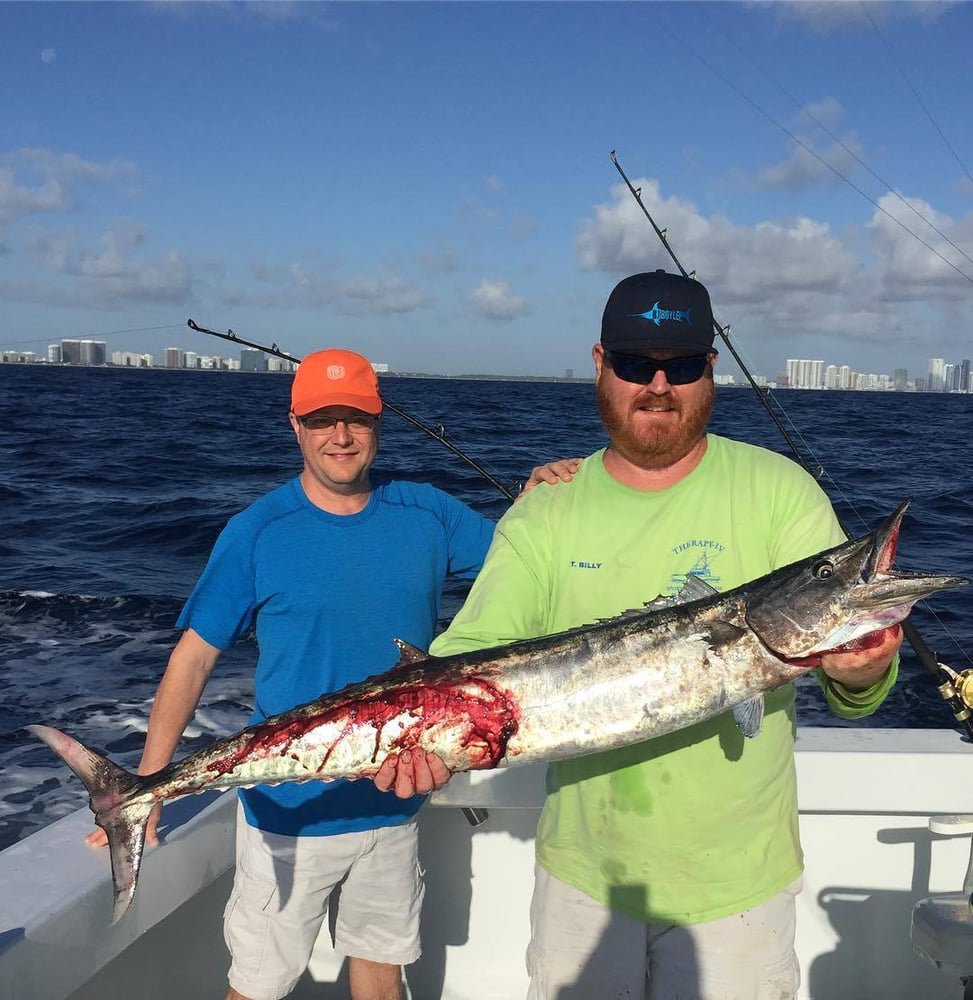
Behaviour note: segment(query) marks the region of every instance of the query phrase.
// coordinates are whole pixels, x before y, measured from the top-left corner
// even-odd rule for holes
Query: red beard
[[[632,400],[620,403],[606,387],[603,377],[598,380],[596,388],[597,403],[601,419],[610,436],[612,448],[633,465],[645,469],[660,469],[670,467],[689,453],[703,437],[712,412],[715,396],[715,388],[712,379],[704,377],[697,391],[687,400],[671,392],[660,395],[644,391]],[[648,405],[669,407],[679,419],[654,422],[640,418],[640,409]]]

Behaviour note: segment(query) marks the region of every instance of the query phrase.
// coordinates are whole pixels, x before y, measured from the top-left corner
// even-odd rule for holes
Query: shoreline
[[[226,375],[293,375],[292,371],[243,371],[239,369],[217,369],[169,368],[159,365],[140,367],[107,364],[93,365],[40,362],[1,362],[0,368],[85,369],[97,369],[115,372],[169,372],[193,374]],[[530,375],[510,375],[479,373],[467,373],[455,375],[420,372],[395,372],[383,371],[375,373],[379,379],[420,379],[454,381],[476,381],[581,384],[594,384],[594,377]],[[917,389],[855,389],[789,387],[775,384],[760,387],[762,393],[779,391],[820,392],[861,392],[865,393],[892,392],[901,394],[970,395],[961,391],[944,392],[940,390]],[[747,382],[741,382],[729,385],[717,384],[716,389],[754,389]]]

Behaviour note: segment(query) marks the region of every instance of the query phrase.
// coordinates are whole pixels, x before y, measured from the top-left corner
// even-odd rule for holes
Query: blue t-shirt
[[[398,637],[426,650],[434,636],[444,581],[448,575],[472,579],[480,568],[493,535],[494,523],[433,486],[397,480],[372,471],[372,493],[364,510],[352,515],[332,515],[308,501],[298,477],[266,495],[228,522],[179,618],[179,628],[191,627],[209,644],[225,650],[255,624],[259,649],[252,724],[394,667],[400,655],[392,640]],[[244,789],[240,792],[249,824],[265,831],[290,835],[329,835],[400,824],[419,811],[423,797],[404,800],[378,791],[371,780],[289,783]]]

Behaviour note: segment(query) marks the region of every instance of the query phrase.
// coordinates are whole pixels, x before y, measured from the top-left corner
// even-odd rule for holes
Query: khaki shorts
[[[661,1000],[792,1000],[800,984],[800,973],[794,946],[796,896],[802,885],[800,878],[766,903],[740,914],[688,926],[645,923],[605,907],[535,864],[535,887],[531,907],[531,941],[526,955],[530,981],[528,1000],[613,1000],[617,998]]]
[[[236,876],[224,916],[224,936],[232,957],[229,986],[253,1000],[279,1000],[291,992],[306,968],[330,904],[337,906],[332,921],[335,948],[339,953],[376,962],[403,965],[416,961],[420,954],[419,927],[424,885],[417,854],[417,827],[415,818],[403,825],[364,832],[321,837],[291,837],[266,833],[248,825],[242,809],[238,806]],[[337,900],[331,895],[338,886]]]

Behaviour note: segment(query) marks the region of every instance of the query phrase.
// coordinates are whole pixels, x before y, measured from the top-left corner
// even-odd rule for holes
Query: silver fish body
[[[133,775],[59,731],[45,726],[28,727],[63,758],[87,786],[96,821],[108,833],[115,889],[113,922],[122,916],[134,895],[148,816],[157,802],[204,790],[298,781],[373,777],[388,754],[415,749],[436,751],[452,771],[493,768],[590,754],[651,739],[732,710],[747,735],[756,735],[762,715],[762,696],[816,666],[825,652],[850,648],[905,618],[915,602],[937,591],[969,581],[955,576],[897,572],[891,568],[906,503],[873,532],[720,595],[692,579],[680,605],[659,599],[641,610],[553,635],[436,659],[400,641],[402,659],[394,669],[249,727],[149,776]]]

